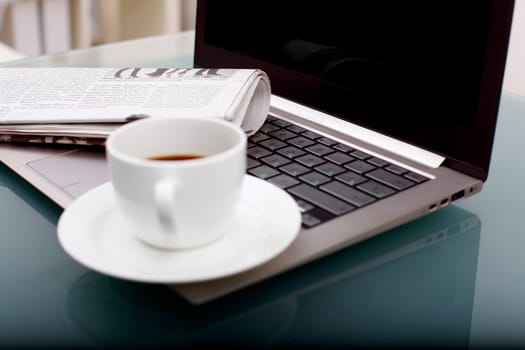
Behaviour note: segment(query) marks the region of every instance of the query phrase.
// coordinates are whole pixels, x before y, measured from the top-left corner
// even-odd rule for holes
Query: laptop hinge
[[[278,115],[291,117],[292,119],[305,118],[309,124],[316,124],[348,135],[363,142],[373,145],[377,147],[406,158],[425,166],[433,168],[437,168],[444,162],[445,158],[441,156],[418,147],[395,139],[346,121],[337,118],[316,110],[272,94],[270,112]]]

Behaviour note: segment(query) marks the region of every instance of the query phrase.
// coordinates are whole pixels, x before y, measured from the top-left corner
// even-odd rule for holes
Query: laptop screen
[[[195,67],[256,67],[265,70],[270,77],[274,94],[311,107],[445,156],[449,166],[483,179],[487,177],[503,76],[513,5],[513,0],[433,1],[331,1],[315,2],[293,1],[202,1],[198,2],[196,32]]]

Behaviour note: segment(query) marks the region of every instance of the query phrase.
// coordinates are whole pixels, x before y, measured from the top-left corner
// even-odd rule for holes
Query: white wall
[[[516,0],[515,5],[513,22],[508,56],[504,84],[504,90],[525,96],[525,0]]]

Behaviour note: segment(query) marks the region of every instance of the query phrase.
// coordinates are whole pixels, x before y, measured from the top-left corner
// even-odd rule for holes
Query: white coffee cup
[[[151,119],[133,121],[117,129],[107,138],[106,149],[110,180],[113,184],[118,208],[130,225],[130,230],[142,241],[154,247],[166,249],[177,249],[197,247],[219,239],[225,232],[225,228],[232,218],[238,204],[246,169],[246,135],[240,127],[224,120],[216,119],[174,118]],[[166,156],[197,155],[203,157],[187,160],[153,160],[149,158]]]

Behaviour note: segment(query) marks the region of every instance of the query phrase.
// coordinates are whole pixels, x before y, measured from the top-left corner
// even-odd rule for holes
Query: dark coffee
[[[205,157],[203,155],[191,154],[168,154],[170,155],[165,155],[148,157],[147,159],[151,160],[170,161],[193,160],[191,159],[195,159],[202,158]]]

